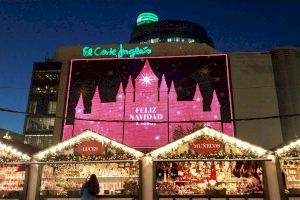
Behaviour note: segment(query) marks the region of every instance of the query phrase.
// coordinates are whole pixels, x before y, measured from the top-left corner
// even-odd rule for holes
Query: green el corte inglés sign
[[[147,47],[149,46],[141,47],[137,47],[129,49],[124,49],[122,43],[121,45],[120,43],[119,48],[110,48],[106,49],[99,47],[94,47],[96,48],[86,46],[82,48],[82,53],[83,57],[94,57],[111,56],[119,58],[127,57],[134,58],[135,56],[144,55],[150,55],[152,52],[151,48]]]

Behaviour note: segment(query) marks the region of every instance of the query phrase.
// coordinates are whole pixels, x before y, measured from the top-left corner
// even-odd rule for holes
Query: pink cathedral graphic
[[[197,83],[193,100],[189,101],[178,101],[176,92],[173,81],[169,89],[167,86],[164,74],[159,85],[159,79],[154,73],[147,59],[142,70],[135,80],[135,88],[132,79],[130,76],[125,91],[121,82],[116,98],[116,102],[101,102],[98,86],[96,89],[92,100],[91,113],[84,113],[84,106],[83,99],[81,94],[75,109],[75,121],[72,125],[65,124],[63,132],[63,140],[73,137],[78,134],[87,129],[94,131],[107,137],[132,147],[143,148],[153,148],[161,146],[173,141],[174,133],[175,129],[179,127],[183,129],[191,127],[196,122],[200,122],[207,126],[225,133],[229,135],[233,135],[233,122],[221,123],[220,103],[214,90],[213,97],[210,104],[211,111],[203,111],[203,99]]]

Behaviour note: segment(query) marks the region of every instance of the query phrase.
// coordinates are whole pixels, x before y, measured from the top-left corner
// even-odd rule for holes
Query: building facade
[[[213,48],[213,42],[208,36],[205,30],[198,27],[199,32],[197,36],[190,35],[184,30],[175,33],[179,35],[171,35],[170,30],[178,25],[183,29],[192,30],[189,24],[174,21],[170,22],[173,26],[167,26],[167,21],[150,20],[150,22],[137,24],[134,28],[129,44],[121,44],[86,46],[73,46],[60,48],[55,52],[51,62],[36,63],[34,68],[24,133],[26,142],[39,147],[46,147],[73,136],[84,129],[93,129],[102,134],[108,129],[107,136],[134,147],[143,147],[126,140],[126,127],[132,118],[118,117],[117,116],[130,116],[128,102],[133,94],[132,102],[136,102],[138,86],[138,77],[147,74],[141,69],[148,62],[152,63],[150,69],[154,70],[154,74],[143,79],[147,81],[157,80],[155,99],[148,102],[161,102],[165,100],[167,110],[164,115],[168,116],[167,120],[154,123],[167,123],[168,139],[170,130],[169,124],[179,122],[170,117],[172,110],[169,110],[171,100],[179,104],[178,108],[182,108],[183,103],[187,105],[197,97],[208,98],[208,103],[203,105],[198,114],[202,112],[206,116],[210,116],[212,102],[218,107],[217,117],[213,120],[208,117],[203,120],[189,118],[189,121],[180,120],[180,124],[200,122],[210,126],[215,122],[221,122],[220,130],[234,135],[239,138],[261,146],[265,148],[272,148],[297,137],[300,131],[300,100],[298,75],[300,75],[300,49],[293,47],[284,47],[276,48],[263,52],[237,52],[224,54]],[[200,56],[209,59],[217,55],[224,55],[227,64],[226,79],[225,83],[229,85],[228,96],[231,111],[230,120],[218,116],[224,113],[222,97],[222,93],[213,93],[216,83],[220,77],[215,76],[214,65],[199,64],[200,73],[212,74],[211,78],[199,78],[192,86],[192,92],[173,97],[170,92],[180,93],[182,85],[159,70],[163,68],[174,67],[172,63],[168,66],[160,62],[155,64],[154,60],[158,58],[170,59]],[[128,129],[135,133],[131,136],[138,142],[147,137],[140,135],[145,131],[140,129]],[[91,88],[87,91],[79,87],[75,88],[71,85],[82,83]],[[87,74],[74,70],[79,62],[81,68],[86,67]],[[233,123],[231,132],[227,130],[223,124],[229,121]],[[162,137],[150,132],[148,133],[153,135],[153,144]],[[161,90],[168,94],[160,99]],[[139,70],[131,70],[141,62]],[[94,73],[97,68],[103,68],[104,71]],[[107,94],[114,94],[112,98],[106,98]],[[134,62],[127,66],[123,61]],[[70,110],[70,98],[74,100]],[[187,72],[192,64],[185,66]],[[95,79],[89,79],[94,76],[101,76]],[[142,100],[146,99],[146,95],[141,96]],[[146,113],[145,107],[139,105]],[[50,72],[52,79],[48,80]],[[77,75],[77,81],[72,82]],[[119,126],[112,125],[120,122]],[[185,95],[191,98],[184,99]],[[175,81],[175,87],[171,82]],[[200,88],[206,84],[206,88]],[[207,94],[207,88],[211,88]],[[74,115],[68,115],[69,111]],[[68,121],[74,121],[72,125]],[[114,76],[119,69],[118,75]],[[122,111],[113,110],[118,108]],[[111,111],[112,115],[106,114]],[[141,123],[150,122],[146,120]],[[41,78],[37,74],[42,74]],[[184,113],[179,110],[179,114]],[[115,118],[110,118],[114,114]],[[190,77],[195,78],[194,74]]]
[[[27,114],[25,118],[24,129],[24,143],[30,144],[40,148],[44,148],[52,145],[53,141],[53,136],[54,126],[56,114],[57,98],[59,93],[58,88],[60,80],[61,62],[56,62],[48,61],[43,63],[35,63],[33,69],[32,78],[27,108]]]

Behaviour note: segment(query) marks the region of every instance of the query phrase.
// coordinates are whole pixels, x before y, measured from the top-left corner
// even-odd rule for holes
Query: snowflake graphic
[[[151,85],[152,84],[152,80],[153,81],[156,79],[152,76],[147,74],[142,74],[142,79],[141,77],[140,81],[142,84],[143,85],[147,86],[146,87]]]

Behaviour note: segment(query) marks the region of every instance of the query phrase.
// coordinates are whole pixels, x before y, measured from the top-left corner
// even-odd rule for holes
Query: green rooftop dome
[[[137,26],[144,24],[148,24],[150,23],[157,22],[158,20],[158,16],[156,14],[147,12],[146,13],[142,13],[138,15],[137,22]]]

